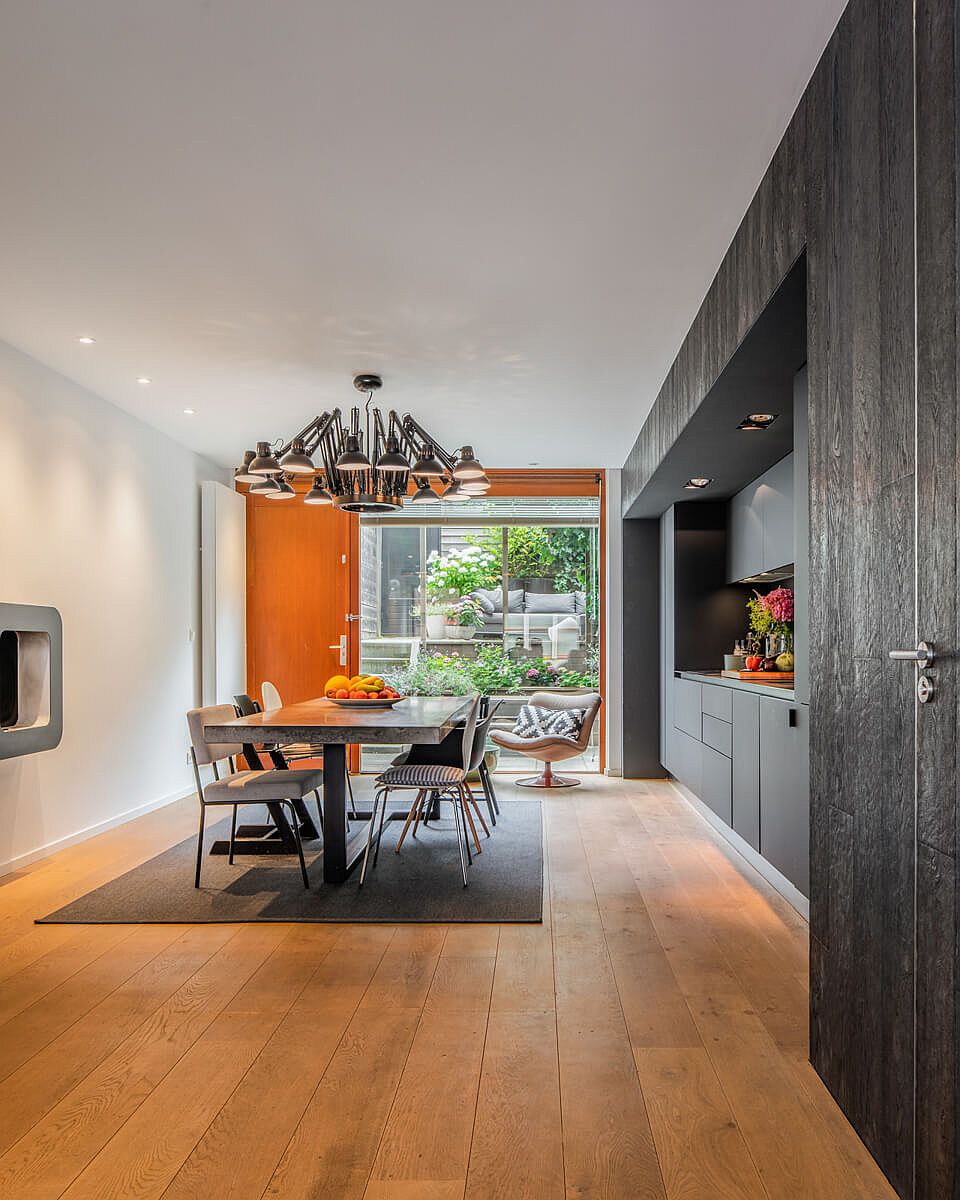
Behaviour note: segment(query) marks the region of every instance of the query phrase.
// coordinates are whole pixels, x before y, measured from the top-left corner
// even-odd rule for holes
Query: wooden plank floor
[[[307,925],[36,927],[32,920],[194,832],[194,805],[173,805],[0,880],[0,1198],[168,1200],[670,1200],[893,1200],[894,1194],[806,1061],[807,937],[805,923],[667,784],[585,778],[582,788],[545,797],[547,894],[542,926],[391,926]],[[517,793],[506,777],[499,787],[506,803]]]

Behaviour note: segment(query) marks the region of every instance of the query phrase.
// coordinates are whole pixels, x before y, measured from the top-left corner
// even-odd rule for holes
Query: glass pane
[[[598,685],[599,645],[599,502],[561,499],[539,498],[532,522],[526,524],[509,500],[483,513],[487,522],[467,523],[460,509],[455,519],[431,513],[428,524],[414,520],[406,508],[402,520],[361,521],[361,670],[385,676],[402,690],[445,691],[462,685],[502,699],[495,724],[511,728],[521,705],[537,690],[561,691],[594,690]],[[376,771],[388,765],[402,747],[364,747],[363,770]],[[599,729],[594,730],[587,754],[569,763],[573,770],[599,769]],[[531,772],[531,759],[500,750],[499,770]]]

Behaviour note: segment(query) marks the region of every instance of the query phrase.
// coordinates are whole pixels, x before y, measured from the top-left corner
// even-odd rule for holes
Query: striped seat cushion
[[[463,768],[438,764],[403,764],[399,766],[390,767],[377,777],[377,784],[384,786],[399,786],[425,788],[445,786],[460,783],[464,778]]]

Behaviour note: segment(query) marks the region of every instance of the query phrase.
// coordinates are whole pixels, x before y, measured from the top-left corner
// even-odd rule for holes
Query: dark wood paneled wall
[[[956,0],[896,0],[851,0],[625,465],[622,483],[625,514],[799,254],[807,254],[810,469],[811,779],[811,1060],[901,1195],[924,1200],[960,1198],[956,1166],[958,975],[960,829],[956,820],[958,699],[957,508],[958,423],[957,178],[958,17]],[[918,633],[949,651],[932,672],[939,692],[933,705],[915,706],[913,669],[886,658],[890,647],[915,645]]]

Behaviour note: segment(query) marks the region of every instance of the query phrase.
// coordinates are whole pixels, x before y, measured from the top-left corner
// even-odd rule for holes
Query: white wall
[[[606,522],[606,551],[605,608],[607,618],[604,711],[606,723],[606,774],[619,777],[623,771],[623,639],[622,622],[623,604],[621,478],[621,469],[606,469],[605,474],[604,501]]]
[[[38,857],[46,850],[184,794],[191,788],[184,713],[199,697],[199,572],[200,480],[225,477],[225,473],[120,410],[0,342],[0,601],[56,606],[64,619],[64,736],[57,750],[0,762],[0,872]]]

